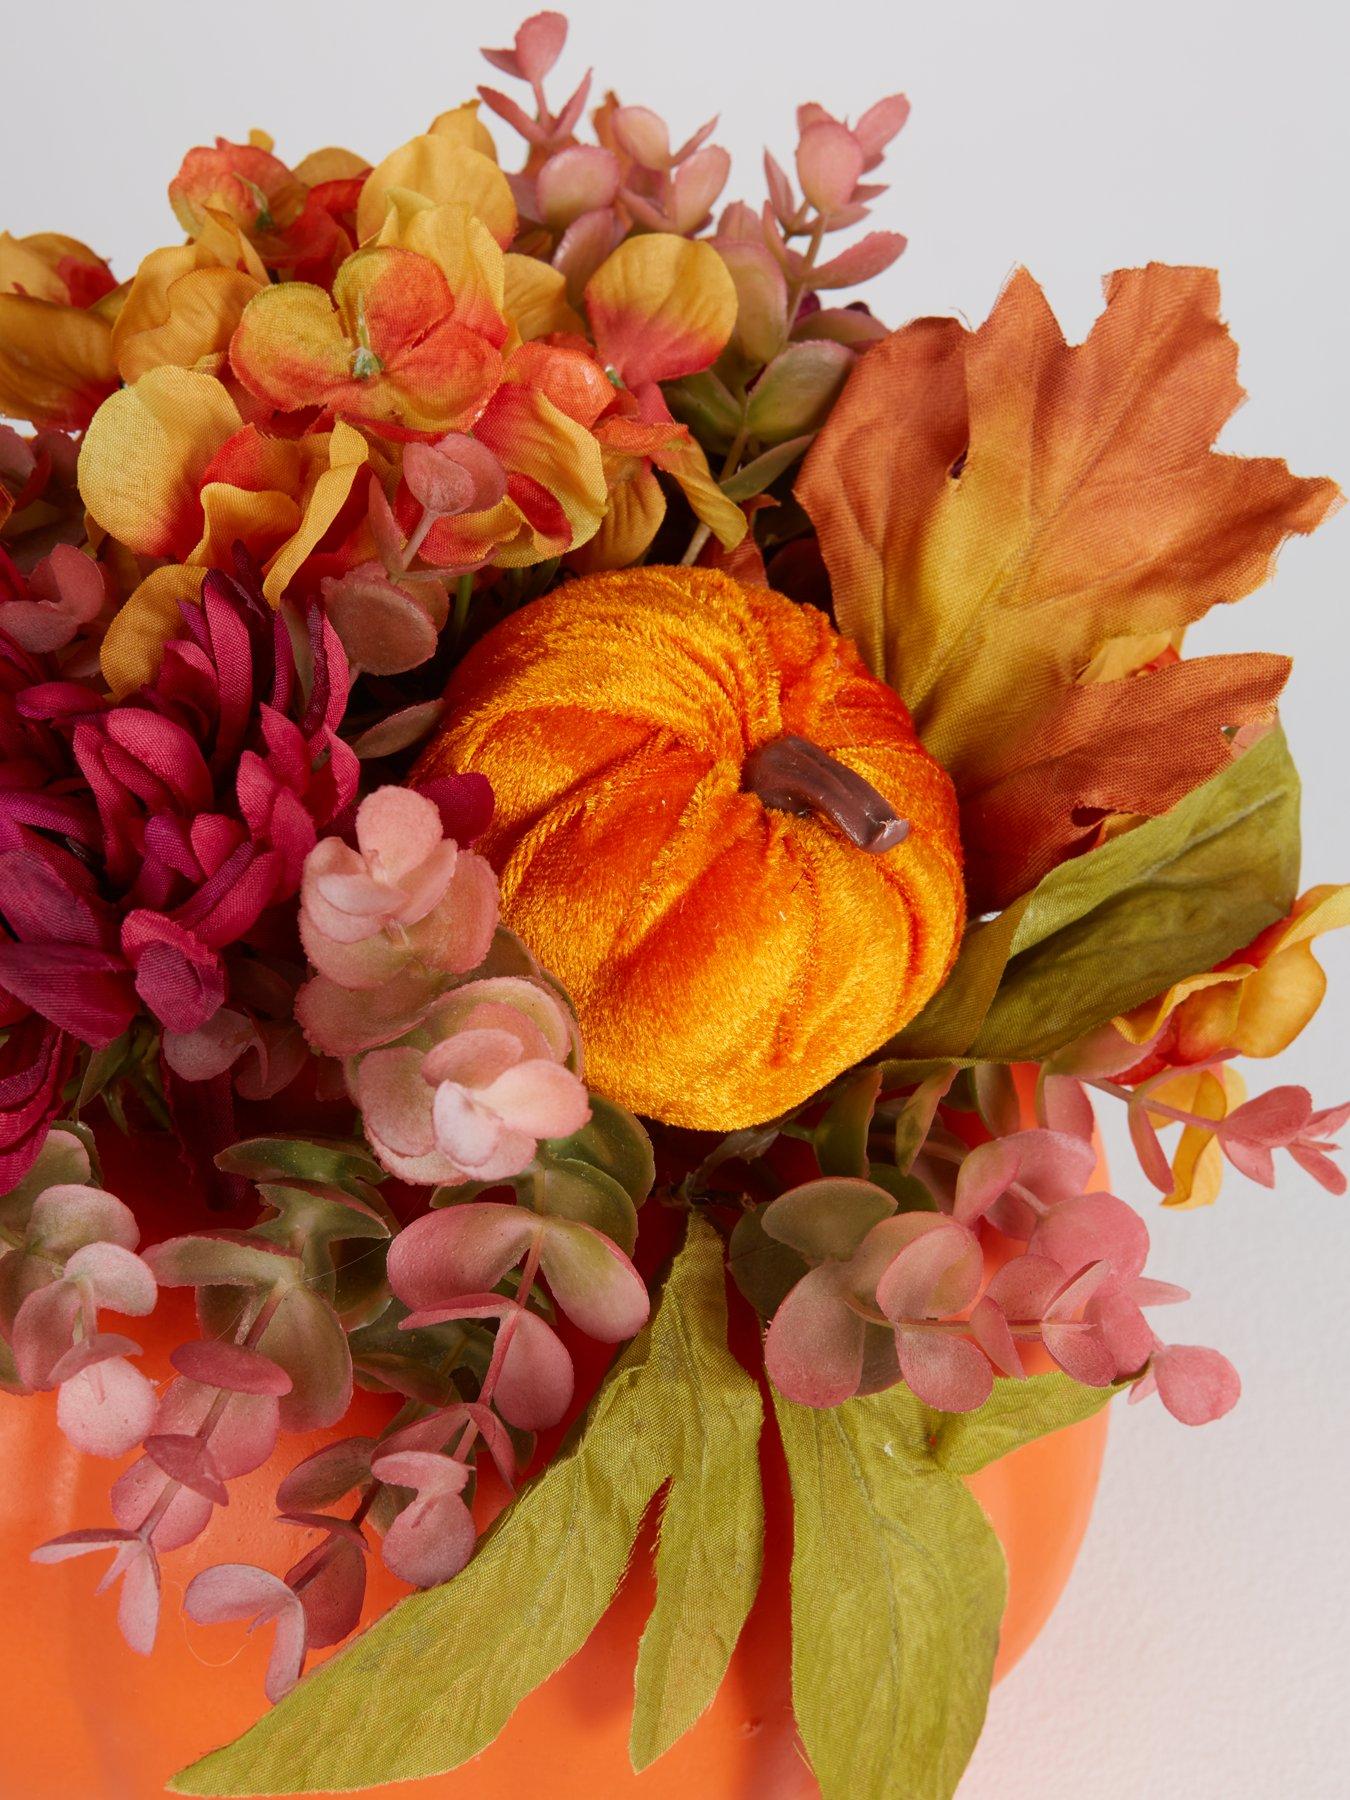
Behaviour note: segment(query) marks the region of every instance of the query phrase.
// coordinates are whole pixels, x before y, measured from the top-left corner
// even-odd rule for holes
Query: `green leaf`
[[[1059,1371],[1016,1380],[997,1378],[991,1398],[979,1409],[967,1414],[930,1413],[929,1443],[934,1461],[949,1473],[962,1476],[972,1474],[1035,1439],[1091,1418],[1128,1384],[1104,1388],[1087,1387]]]
[[[690,428],[705,448],[726,448],[739,431],[743,421],[743,404],[712,371],[708,370],[665,384],[662,390],[675,417]]]
[[[861,1067],[850,1074],[814,1131],[814,1143],[818,1164],[823,1175],[867,1178],[869,1173],[868,1137],[881,1083],[881,1070],[876,1067]]]
[[[544,1146],[540,1147],[539,1165],[516,1183],[521,1198],[539,1214],[580,1221],[603,1233],[631,1257],[638,1229],[637,1212],[626,1188],[595,1165],[576,1159],[555,1159],[544,1154]]]
[[[664,1753],[703,1714],[718,1689],[759,1584],[762,1558],[762,1505],[757,1447],[763,1421],[758,1386],[726,1349],[726,1297],[722,1244],[711,1225],[691,1214],[685,1284],[670,1346],[671,1364],[661,1378],[669,1384],[680,1438],[673,1481],[661,1521],[656,1567],[657,1598],[639,1646],[629,1755],[639,1772]]]
[[[809,1266],[803,1257],[789,1245],[772,1237],[762,1226],[768,1203],[745,1209],[733,1230],[730,1241],[729,1266],[738,1288],[763,1319],[771,1318],[792,1287],[807,1273]]]
[[[98,1180],[91,1154],[92,1144],[68,1122],[50,1128],[36,1159],[24,1177],[7,1193],[0,1197],[0,1226],[20,1234],[26,1229],[33,1203],[49,1187],[56,1185],[87,1185]]]
[[[1175,980],[1211,968],[1287,913],[1298,892],[1300,783],[1281,730],[1276,729],[1168,813],[1054,870],[1034,892],[1014,938],[1009,966],[971,1051],[976,1060],[1037,1060],[1089,1030],[1166,990]]]
[[[750,438],[766,444],[774,444],[817,431],[823,425],[857,359],[855,353],[845,345],[824,339],[789,345],[767,366],[750,395],[746,418]]]
[[[887,1190],[868,1180],[845,1177],[822,1177],[786,1191],[766,1206],[761,1221],[767,1235],[793,1248],[812,1262],[851,1260],[873,1227],[894,1214],[895,1202]]]
[[[544,1148],[549,1157],[589,1162],[624,1187],[635,1206],[641,1205],[651,1191],[655,1178],[655,1160],[650,1138],[639,1120],[624,1108],[598,1094],[590,1094],[591,1118],[580,1130],[567,1138],[550,1141]]]
[[[552,1463],[497,1520],[466,1570],[451,1582],[405,1600],[343,1652],[317,1669],[283,1702],[236,1742],[196,1762],[170,1785],[179,1793],[219,1795],[328,1791],[424,1777],[457,1767],[490,1744],[520,1700],[579,1649],[607,1607],[623,1575],[641,1520],[658,1489],[669,1480],[677,1527],[658,1557],[658,1601],[644,1638],[640,1701],[645,1752],[687,1727],[712,1698],[758,1580],[761,1508],[755,1448],[759,1419],[758,1387],[726,1351],[721,1249],[714,1229],[694,1215],[652,1322],[623,1352],[580,1428]],[[707,1532],[713,1510],[727,1513],[712,1593],[704,1591],[705,1568],[686,1540],[691,1517]]]
[[[1176,980],[1213,967],[1287,912],[1297,892],[1299,857],[1299,783],[1282,731],[1276,729],[1168,812],[1051,871],[1034,891],[992,921],[971,927],[950,980],[917,1018],[885,1048],[889,1058],[1011,1062],[1039,1060],[1097,1026],[1166,990]],[[889,1062],[886,1080],[910,1073],[906,1063]]]
[[[792,1623],[794,1711],[825,1800],[902,1795],[908,1800],[951,1800],[982,1727],[1006,1592],[1006,1569],[998,1538],[961,1478],[1033,1440],[1094,1415],[1119,1389],[1088,1389],[1058,1373],[1016,1381],[998,1378],[990,1401],[971,1415],[942,1414],[926,1407],[902,1386],[828,1410],[810,1410],[773,1394],[793,1495]]]
[[[719,484],[726,497],[738,503],[757,496],[804,456],[814,439],[814,434],[809,432],[791,438],[758,456]]]
[[[975,922],[967,928],[955,965],[946,982],[911,1023],[885,1047],[884,1079],[889,1087],[893,1079],[904,1080],[909,1069],[927,1063],[924,1073],[912,1076],[916,1081],[959,1059],[982,1027],[1005,973],[1020,920],[1031,898],[1025,895],[993,920]]]
[[[959,1477],[937,1468],[925,1454],[921,1411],[907,1390],[897,1389],[820,1411],[774,1397],[793,1494],[792,1669],[794,1712],[824,1800],[852,1800],[893,1795],[910,1800],[950,1800],[983,1726],[1006,1591],[1006,1569],[1000,1545],[984,1514]]]
[[[379,1184],[386,1178],[383,1170],[360,1143],[342,1140],[313,1140],[277,1136],[239,1141],[217,1154],[217,1167],[256,1182],[278,1179],[296,1179],[351,1189],[354,1185],[359,1193],[364,1184]]]

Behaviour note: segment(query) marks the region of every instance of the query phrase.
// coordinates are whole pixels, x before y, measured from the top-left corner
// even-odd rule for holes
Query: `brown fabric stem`
[[[786,736],[757,748],[745,762],[743,786],[769,807],[798,816],[818,815],[829,819],[854,844],[869,854],[881,854],[898,846],[909,833],[909,822],[899,817],[875,787],[814,744],[798,736]]]

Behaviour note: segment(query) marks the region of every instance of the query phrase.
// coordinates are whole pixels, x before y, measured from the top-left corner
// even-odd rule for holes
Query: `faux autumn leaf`
[[[1100,1409],[1111,1390],[1085,1390],[1060,1375],[1024,1381],[998,1380],[991,1399],[973,1415],[947,1415],[929,1410],[903,1387],[820,1411],[773,1396],[792,1483],[794,1527],[792,1578],[793,1703],[798,1725],[824,1800],[895,1794],[910,1800],[951,1800],[983,1724],[1006,1591],[1004,1555],[988,1521],[961,1478],[994,1458]]]
[[[572,1442],[498,1519],[465,1571],[448,1584],[406,1599],[234,1744],[208,1755],[174,1780],[173,1792],[216,1795],[324,1791],[413,1779],[457,1767],[490,1744],[520,1700],[577,1651],[600,1619],[621,1579],[643,1516],[661,1485],[671,1482],[657,1558],[657,1598],[639,1653],[632,1756],[644,1766],[694,1723],[716,1692],[758,1584],[762,1525],[757,1449],[762,1414],[757,1386],[727,1351],[721,1245],[713,1228],[694,1216],[650,1326],[624,1351]],[[503,1617],[530,1618],[530,1630],[502,1633]]]
[[[887,1048],[920,1068],[887,1068],[886,1080],[918,1078],[932,1062],[962,1058],[1007,1062],[1038,1060],[1191,973],[1214,966],[1288,913],[1296,888],[1299,858],[1299,783],[1283,734],[1277,728],[1167,813],[1051,871],[1033,891],[993,919],[968,930],[952,976],[924,1010]]]
[[[1236,380],[1236,350],[1218,316],[1218,282],[1211,271],[1153,265],[1109,278],[1106,310],[1083,345],[1068,346],[1038,286],[1024,270],[1014,275],[986,324],[973,334],[954,320],[921,319],[867,353],[808,458],[797,492],[817,526],[831,577],[840,625],[903,696],[928,747],[951,772],[963,796],[988,791],[1008,775],[1032,740],[1056,745],[1073,736],[1073,686],[1112,640],[1180,631],[1218,602],[1237,600],[1263,582],[1284,538],[1313,530],[1338,501],[1333,482],[1295,479],[1281,461],[1220,455],[1209,447],[1242,396]],[[1163,810],[1155,791],[1181,779],[1175,763],[1157,781],[1127,754],[1134,726],[1129,721],[1096,744],[1093,771],[1138,813]],[[993,891],[1006,894],[1011,883],[998,866],[984,872]],[[1211,739],[1189,785],[1215,768]],[[1052,813],[1066,797],[1051,783]]]
[[[1230,728],[1270,722],[1292,664],[1284,657],[1256,653],[1178,661],[1156,670],[1068,688],[1052,713],[1006,754],[1004,765],[993,781],[969,784],[960,798],[968,890],[981,910],[1007,906],[1068,855],[1091,844],[1105,816],[1127,814],[1161,815],[1236,758]]]

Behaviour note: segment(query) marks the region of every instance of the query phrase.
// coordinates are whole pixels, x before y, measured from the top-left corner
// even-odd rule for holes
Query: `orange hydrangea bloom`
[[[1176,983],[1162,995],[1114,1022],[1129,1042],[1151,1045],[1147,1060],[1139,1066],[1145,1074],[1165,1065],[1193,1065],[1231,1054],[1265,1058],[1278,1055],[1292,1043],[1314,1016],[1325,992],[1326,977],[1313,952],[1313,941],[1325,932],[1350,925],[1350,883],[1312,887],[1298,899],[1288,916],[1267,928],[1251,944],[1211,970]]]
[[[312,407],[392,436],[435,436],[470,426],[502,380],[503,364],[497,343],[456,318],[456,299],[441,269],[427,256],[387,245],[360,249],[342,264],[330,295],[317,285],[291,281],[257,293],[243,312],[230,349],[231,368],[249,391],[283,413]]]
[[[40,427],[79,430],[118,383],[112,348],[112,325],[118,298],[115,280],[106,262],[81,242],[55,233],[39,233],[20,239],[0,232],[0,416],[28,421]]]

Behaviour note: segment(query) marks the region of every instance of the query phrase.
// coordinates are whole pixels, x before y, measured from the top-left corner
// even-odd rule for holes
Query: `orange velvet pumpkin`
[[[492,782],[498,810],[483,848],[501,876],[504,916],[570,994],[580,1017],[591,1085],[637,1112],[682,1126],[725,1131],[779,1115],[874,1049],[918,1012],[947,974],[965,921],[957,817],[951,782],[918,742],[904,705],[817,610],[706,569],[638,568],[567,583],[504,620],[464,660],[449,687],[446,729],[421,762],[420,776],[478,770]]]

